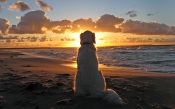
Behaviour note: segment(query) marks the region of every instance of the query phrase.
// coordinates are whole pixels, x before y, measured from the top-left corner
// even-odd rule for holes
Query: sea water
[[[175,46],[169,46],[131,46],[111,47],[105,47],[97,48],[97,53],[98,59],[100,64],[103,64],[109,66],[116,66],[131,67],[141,69],[147,71],[165,73],[175,73]],[[78,48],[50,48],[48,49],[20,49],[20,51],[24,52],[33,53],[38,55],[47,57],[60,59],[63,60],[67,60],[76,61],[77,54]]]

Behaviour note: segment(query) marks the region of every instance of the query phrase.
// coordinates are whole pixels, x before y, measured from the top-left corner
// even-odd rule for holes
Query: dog
[[[94,44],[96,44],[95,37],[95,33],[92,32],[88,30],[83,33],[80,34],[80,42],[81,46],[78,50],[77,63],[77,73],[75,77],[74,90],[76,96],[95,97],[93,98],[100,97],[101,97],[106,101],[111,104],[122,104],[122,100],[119,96],[114,90],[110,89],[106,89],[106,83],[101,71],[98,70],[98,61],[96,51]]]

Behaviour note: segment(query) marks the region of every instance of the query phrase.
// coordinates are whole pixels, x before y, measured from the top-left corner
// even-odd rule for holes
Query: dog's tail
[[[105,92],[105,94],[103,98],[107,103],[111,104],[122,105],[123,103],[122,99],[120,97],[115,91],[111,89],[107,89]]]

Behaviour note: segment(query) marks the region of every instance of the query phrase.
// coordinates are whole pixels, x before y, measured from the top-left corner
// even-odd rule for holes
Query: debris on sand
[[[37,82],[29,82],[28,84],[27,82],[27,86],[26,84],[25,90],[30,91],[38,90],[43,89],[44,89],[43,85],[41,83]]]
[[[25,65],[22,67],[34,67],[32,66],[28,64],[29,65]]]
[[[72,75],[69,74],[58,74],[54,77],[58,78],[63,77],[68,77]]]
[[[3,108],[5,103],[6,103],[6,101],[3,96],[0,96],[0,108]]]
[[[62,99],[64,100],[57,101],[57,105],[65,105],[69,104],[74,100],[70,99]]]

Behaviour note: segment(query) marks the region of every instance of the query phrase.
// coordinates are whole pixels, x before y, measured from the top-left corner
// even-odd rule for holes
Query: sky
[[[156,45],[167,44],[175,44],[175,16],[174,12],[175,8],[175,0],[95,0],[97,1],[91,0],[0,0],[0,47],[55,47],[66,47],[79,46],[79,37],[80,33],[86,30],[90,30],[96,33],[97,46],[107,46],[130,45],[135,45],[152,44]]]

